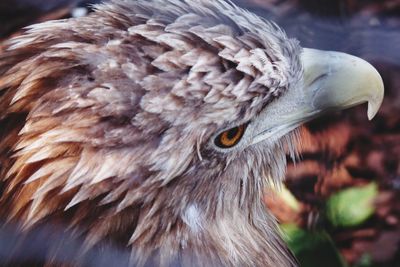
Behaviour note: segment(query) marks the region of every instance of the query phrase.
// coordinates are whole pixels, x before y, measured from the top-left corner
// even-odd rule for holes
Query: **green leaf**
[[[362,187],[354,187],[343,190],[333,195],[328,199],[326,207],[326,215],[329,220],[334,226],[349,227],[360,225],[364,222],[374,213],[375,209],[373,202],[378,193],[377,185],[375,183],[371,183]]]
[[[293,224],[283,224],[281,227],[286,242],[298,260],[301,266],[308,267],[318,267],[322,266],[327,267],[345,267],[347,266],[328,234],[324,230],[316,231],[308,231],[300,228]]]
[[[372,260],[372,256],[370,254],[366,253],[364,253],[357,262],[354,266],[355,267],[372,267],[373,265]]]

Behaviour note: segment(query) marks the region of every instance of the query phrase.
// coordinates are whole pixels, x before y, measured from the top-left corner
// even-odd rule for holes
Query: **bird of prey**
[[[0,216],[5,225],[17,225],[23,234],[45,224],[63,225],[74,236],[82,238],[81,254],[105,243],[131,250],[130,265],[137,266],[292,266],[296,264],[281,241],[274,218],[264,207],[261,196],[269,183],[279,184],[284,175],[287,151],[295,158],[297,140],[296,128],[303,123],[327,111],[341,109],[368,102],[368,119],[376,114],[383,98],[383,84],[380,75],[369,63],[347,54],[302,48],[296,40],[288,38],[278,26],[226,1],[218,0],[115,0],[95,7],[94,12],[85,17],[46,22],[29,27],[23,35],[9,41],[0,59],[0,177],[2,188],[0,203]],[[47,266],[59,266],[49,251]]]

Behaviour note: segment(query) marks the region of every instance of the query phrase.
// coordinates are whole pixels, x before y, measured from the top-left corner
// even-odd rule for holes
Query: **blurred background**
[[[295,164],[289,164],[285,188],[280,191],[271,189],[265,192],[265,202],[279,220],[287,242],[298,258],[302,266],[309,267],[317,266],[386,267],[400,266],[400,79],[400,0],[236,0],[235,3],[279,24],[290,36],[298,39],[303,47],[341,51],[361,57],[372,63],[381,74],[385,83],[385,98],[379,113],[370,123],[367,118],[365,105],[351,110],[328,115],[303,127],[302,158]],[[22,27],[37,22],[74,16],[83,16],[90,12],[92,4],[101,1],[95,0],[0,0],[0,54],[2,41],[19,34]]]

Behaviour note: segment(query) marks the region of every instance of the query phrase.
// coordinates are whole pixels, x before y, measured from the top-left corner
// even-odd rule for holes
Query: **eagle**
[[[297,40],[289,38],[279,26],[238,7],[229,0],[114,0],[94,6],[94,12],[84,17],[50,21],[28,27],[23,34],[8,41],[0,57],[0,180],[1,184],[0,215],[3,226],[15,225],[23,235],[45,225],[58,225],[79,239],[80,255],[75,258],[72,265],[80,266],[79,259],[91,250],[107,244],[129,251],[129,266],[295,266],[296,262],[281,239],[276,221],[262,201],[265,188],[272,184],[279,185],[285,173],[287,152],[295,160],[300,139],[297,129],[300,125],[326,112],[344,109],[367,102],[369,120],[377,113],[383,98],[383,82],[378,72],[366,61],[344,53],[302,48]],[[47,254],[46,266],[61,266],[50,250]]]

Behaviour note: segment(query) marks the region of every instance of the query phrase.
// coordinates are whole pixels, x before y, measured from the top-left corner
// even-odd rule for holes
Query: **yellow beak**
[[[251,145],[266,139],[275,139],[280,137],[304,123],[326,112],[345,109],[360,104],[367,102],[368,108],[367,114],[370,120],[375,116],[379,109],[383,100],[384,92],[384,88],[382,79],[378,72],[372,65],[360,58],[339,52],[324,51],[313,49],[304,49],[301,55],[301,59],[304,72],[302,81],[294,87],[289,89],[287,93],[271,103],[263,110],[254,123],[254,133]]]

